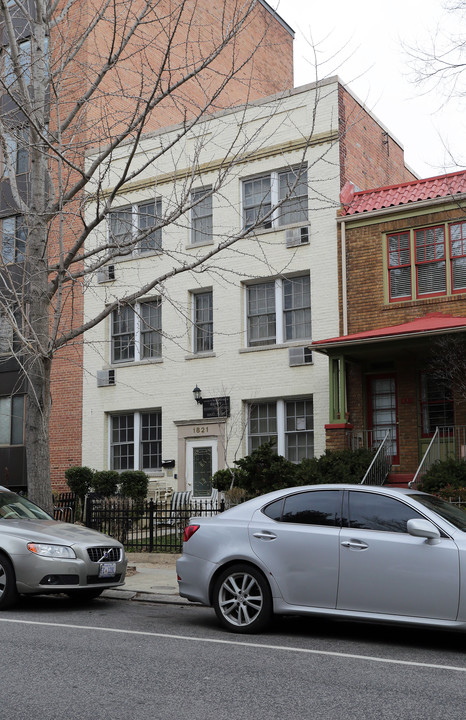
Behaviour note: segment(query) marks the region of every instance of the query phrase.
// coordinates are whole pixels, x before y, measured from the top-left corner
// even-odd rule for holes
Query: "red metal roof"
[[[466,170],[439,176],[365,191],[355,192],[353,186],[347,182],[340,195],[340,199],[343,206],[342,215],[353,215],[365,212],[403,205],[422,200],[430,200],[440,197],[446,197],[457,194],[466,193]]]
[[[392,339],[398,336],[412,336],[426,333],[431,334],[436,334],[444,331],[457,329],[466,331],[466,317],[456,317],[439,313],[431,313],[409,322],[397,325],[369,330],[358,333],[316,341],[312,342],[312,346],[319,350],[319,346],[335,346],[339,344],[343,345],[356,343],[357,344],[366,341],[378,341],[386,339]]]

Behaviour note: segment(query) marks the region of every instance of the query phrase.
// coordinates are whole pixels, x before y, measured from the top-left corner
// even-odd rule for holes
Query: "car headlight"
[[[41,556],[67,559],[76,558],[76,554],[72,548],[68,546],[41,543],[29,542],[27,545],[28,550]]]

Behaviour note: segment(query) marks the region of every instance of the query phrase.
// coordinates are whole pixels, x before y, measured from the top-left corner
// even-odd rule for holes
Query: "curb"
[[[199,605],[177,595],[171,594],[160,594],[141,591],[129,590],[109,589],[102,592],[102,597],[120,600],[126,600],[138,602],[145,602],[157,604],[177,605],[181,606],[188,605]]]

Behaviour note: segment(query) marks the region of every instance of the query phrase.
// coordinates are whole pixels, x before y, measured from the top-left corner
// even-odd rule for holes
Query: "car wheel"
[[[262,574],[254,567],[244,564],[238,564],[228,568],[219,576],[214,586],[213,605],[218,618],[223,627],[233,632],[240,633],[252,633],[261,630],[270,622],[273,613],[271,593],[267,582]]]
[[[84,602],[90,601],[100,596],[105,588],[98,588],[96,589],[83,589],[71,590],[66,593],[69,597],[71,599]]]
[[[9,559],[0,552],[0,610],[7,609],[14,605],[17,600],[18,596],[16,585],[16,581],[14,569]]]

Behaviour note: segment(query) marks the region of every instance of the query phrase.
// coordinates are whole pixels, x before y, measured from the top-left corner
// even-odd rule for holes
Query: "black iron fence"
[[[170,504],[153,501],[136,501],[118,498],[114,499],[105,498],[94,495],[88,495],[86,501],[85,522],[86,526],[109,535],[123,543],[127,552],[170,552],[177,553],[182,552],[183,532],[191,516],[215,516],[224,510],[223,501],[219,503],[210,500],[191,500],[183,507],[173,508]]]
[[[79,510],[77,496],[72,492],[65,492],[57,494],[53,498],[53,512],[55,520],[72,523],[77,519],[81,519],[76,516],[76,511]]]

